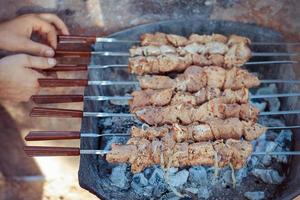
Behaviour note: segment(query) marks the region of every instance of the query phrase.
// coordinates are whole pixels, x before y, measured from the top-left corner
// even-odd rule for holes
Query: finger
[[[47,35],[47,39],[50,44],[53,48],[56,48],[57,46],[57,33],[55,27],[48,22],[40,18],[34,18],[32,19],[33,27],[33,31],[35,31],[41,34],[45,34]]]
[[[51,47],[41,43],[36,42],[26,38],[20,41],[20,42],[24,48],[23,51],[31,54],[36,55],[48,57],[53,57],[55,53],[53,49]]]
[[[62,34],[67,35],[69,35],[69,31],[66,25],[65,24],[57,15],[48,13],[42,13],[44,14],[39,14],[40,17],[45,20],[55,25],[56,27],[56,28],[60,30]]]
[[[50,68],[56,65],[56,60],[53,58],[49,58],[33,56],[23,54],[21,59],[23,59],[23,64],[25,67],[37,69],[45,69]]]

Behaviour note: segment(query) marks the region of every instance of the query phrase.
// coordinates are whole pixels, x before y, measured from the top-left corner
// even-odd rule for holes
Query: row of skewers
[[[188,38],[170,34],[156,33],[143,35],[140,42],[141,46],[134,46],[126,53],[98,54],[108,56],[130,56],[128,65],[129,72],[139,75],[138,82],[132,81],[111,81],[67,80],[47,79],[39,80],[41,86],[47,87],[101,85],[130,84],[139,85],[142,90],[133,92],[130,96],[94,96],[86,99],[93,100],[111,100],[115,99],[128,100],[131,113],[108,113],[86,112],[71,110],[44,108],[33,108],[31,115],[38,117],[47,117],[51,116],[60,117],[135,117],[151,126],[146,128],[132,127],[131,132],[126,134],[115,133],[123,136],[130,135],[131,137],[125,145],[113,144],[111,151],[97,150],[81,150],[74,148],[25,147],[25,151],[30,155],[56,155],[105,154],[108,162],[116,163],[129,162],[133,173],[139,172],[150,165],[157,164],[179,167],[194,165],[213,165],[221,167],[231,164],[235,168],[241,168],[251,154],[280,154],[299,155],[299,152],[254,152],[250,141],[256,139],[268,129],[300,128],[298,126],[284,127],[264,127],[256,123],[258,115],[299,114],[298,110],[259,113],[258,109],[249,104],[249,98],[298,96],[298,93],[286,94],[275,94],[258,97],[249,95],[249,88],[256,87],[261,83],[300,83],[295,80],[259,80],[256,76],[241,68],[251,58],[250,39],[233,35],[229,37],[217,34],[206,36],[194,34]],[[25,139],[30,140],[53,139],[73,139],[81,137],[93,137],[106,136],[93,133],[65,132],[32,132]],[[33,100],[39,103],[56,103],[74,101],[82,101],[86,98],[80,95],[48,96],[34,96]],[[90,56],[94,52],[72,52],[68,53],[59,51],[57,55],[62,56]],[[76,66],[63,66],[54,69],[54,71],[75,70]],[[277,54],[257,53],[252,53],[253,56],[269,55],[273,56]],[[166,75],[171,72],[181,73],[172,78]],[[81,41],[82,37],[72,37],[64,41],[70,42],[75,38]],[[112,65],[99,68],[128,66],[127,65]],[[95,41],[90,38],[86,38],[86,41]],[[80,69],[87,70],[87,66]]]

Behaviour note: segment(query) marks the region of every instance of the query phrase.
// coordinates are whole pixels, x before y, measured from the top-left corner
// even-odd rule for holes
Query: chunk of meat
[[[227,45],[230,47],[235,44],[240,44],[240,43],[244,44],[249,45],[251,44],[251,40],[249,38],[241,36],[235,35],[230,35],[228,40]]]
[[[224,61],[226,68],[239,67],[244,65],[251,57],[251,52],[250,48],[246,45],[241,43],[237,44],[232,45],[226,53],[224,59]]]
[[[106,156],[106,160],[111,163],[125,163],[133,160],[136,158],[133,158],[133,154],[136,155],[137,153],[137,147],[134,145],[126,145],[112,144],[111,146],[111,150]]]
[[[201,165],[210,165],[210,166],[214,164],[214,159],[215,151],[213,147],[212,143],[208,142],[203,142],[199,143],[193,143],[188,146],[188,153],[189,161],[190,165],[194,166]]]
[[[226,144],[233,152],[232,158],[231,161],[230,161],[235,169],[239,169],[243,167],[250,155],[252,154],[253,149],[252,144],[246,141],[242,141],[230,139],[229,138],[226,142]]]
[[[244,123],[243,121],[245,127],[244,134],[244,138],[249,141],[255,140],[256,139],[262,135],[262,134],[266,132],[267,128],[257,123],[253,124],[254,123],[244,121]]]
[[[206,44],[206,43],[214,41],[217,42],[226,43],[228,39],[227,38],[226,36],[219,34],[205,35],[193,34],[189,36],[189,43],[193,43],[193,42],[202,44]]]
[[[236,139],[240,139],[243,134],[244,130],[244,125],[241,120],[240,120],[237,118],[233,118],[225,119],[225,120],[214,118],[216,119],[212,119],[207,122],[210,126],[211,130],[212,130],[213,138],[218,140],[219,139],[230,139],[228,138]]]
[[[185,142],[181,143],[176,143],[173,150],[173,154],[170,157],[171,161],[168,162],[171,162],[171,166],[178,167],[188,166],[189,164],[189,151],[188,153],[189,148],[187,147],[189,147],[188,143]]]
[[[172,89],[176,87],[176,80],[173,79],[167,76],[161,76],[155,75],[157,76],[144,75],[146,76],[142,76],[138,77],[139,82],[142,89]]]
[[[145,46],[148,45],[160,46],[161,45],[168,44],[168,42],[166,38],[166,34],[157,32],[153,34],[148,33],[141,35],[140,39],[141,43],[141,45]]]
[[[173,93],[173,89],[167,89],[157,90],[147,89],[145,90],[135,91],[130,95],[133,97],[129,102],[130,109],[133,110],[139,107],[142,107],[150,105],[159,106],[163,106],[169,104],[172,98]]]
[[[233,153],[232,149],[228,148],[224,143],[223,140],[220,140],[213,143],[213,147],[216,153],[215,152],[215,156],[218,158],[215,158],[218,164],[218,167],[224,167],[228,165],[230,163]]]
[[[188,41],[186,37],[185,39],[185,37],[173,34],[167,34],[166,37],[169,43],[176,47],[181,46],[182,46],[186,45]]]

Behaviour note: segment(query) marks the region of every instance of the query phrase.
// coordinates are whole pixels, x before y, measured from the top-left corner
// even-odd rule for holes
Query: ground
[[[249,1],[239,0],[197,0],[191,1],[185,0],[170,0],[166,1],[154,0],[105,0],[101,1],[93,0],[83,0],[79,1],[66,0],[62,1],[56,0],[39,1],[35,0],[0,0],[0,20],[6,20],[21,14],[35,12],[53,12],[58,14],[67,24],[72,34],[84,34],[101,36],[141,24],[170,19],[179,19],[195,17],[200,17],[206,19],[218,19],[253,23],[263,26],[272,28],[282,33],[287,41],[300,41],[300,22],[299,1],[295,0],[280,1],[276,0],[253,0]],[[70,199],[74,200],[85,199],[98,199],[79,187],[77,177],[78,164],[79,158],[62,158],[64,157],[27,159],[20,149],[24,142],[22,138],[31,130],[80,130],[80,119],[66,119],[30,118],[28,114],[34,103],[23,103],[1,102],[4,111],[0,114],[2,125],[1,130],[3,139],[1,141],[0,163],[6,162],[7,152],[11,152],[9,156],[14,166],[9,166],[10,161],[0,169],[0,195],[1,199]],[[37,185],[33,193],[19,194],[13,198],[12,193],[16,190],[15,184],[23,184],[15,181],[16,177],[35,177],[36,178],[22,181]],[[30,145],[79,146],[78,141],[26,143]],[[82,89],[55,89],[41,91],[41,93],[73,94],[82,92]],[[85,73],[60,73],[58,77],[85,77]],[[82,109],[81,103],[60,105],[64,108]],[[21,151],[6,151],[5,148],[15,148]],[[46,179],[43,185],[43,175]],[[295,51],[300,49],[290,48]]]

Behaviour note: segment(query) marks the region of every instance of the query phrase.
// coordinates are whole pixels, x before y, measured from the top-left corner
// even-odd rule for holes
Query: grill
[[[171,33],[186,36],[192,33],[199,33],[203,34],[220,33],[226,35],[235,34],[245,36],[256,42],[283,42],[280,34],[269,29],[258,27],[254,25],[250,25],[233,22],[217,21],[204,21],[196,19],[176,21],[169,21],[143,25],[113,34],[111,37],[119,39],[130,40],[137,40],[141,34],[149,32],[158,32]],[[102,199],[144,199],[148,197],[136,192],[131,185],[129,188],[123,189],[111,184],[111,175],[116,166],[106,162],[102,156],[92,155],[81,155],[79,173],[79,182],[82,187],[93,193]],[[126,133],[129,128],[133,125],[139,125],[141,123],[131,118],[113,118],[112,120],[105,118],[100,119],[89,117],[85,117],[82,121],[81,133],[96,133],[100,134],[109,133]],[[287,177],[283,183],[277,187],[277,191],[274,197],[281,199],[290,199],[300,194],[299,176],[296,171],[300,168],[300,158],[293,155],[283,171],[287,172]],[[288,80],[295,79],[293,68],[289,65],[280,65],[276,65],[259,67],[255,65],[250,65],[246,67],[251,71],[256,72],[261,75],[260,79],[277,79]],[[86,88],[84,96],[111,96],[118,95],[122,96],[129,93],[137,89],[135,85],[108,85],[99,87],[96,85],[92,85]],[[126,68],[106,68],[101,70],[94,70],[89,73],[89,80],[110,80],[119,81],[123,80],[136,81],[135,77],[129,74]],[[84,101],[84,112],[88,112],[123,113],[128,112],[128,107],[122,105],[123,101],[114,101],[112,105],[106,101]],[[128,139],[125,137],[115,137],[82,137],[80,149],[100,149],[107,150],[113,141],[123,142]],[[127,62],[127,58],[117,56],[104,57],[96,56],[91,58],[91,64],[111,65],[112,64],[119,65]],[[117,43],[97,43],[92,47],[96,51],[104,51],[108,49],[112,51],[126,52],[131,44]],[[294,110],[299,107],[297,101],[297,97],[282,98],[281,105],[281,110]],[[284,46],[272,46],[264,45],[255,47],[251,49],[256,52],[287,52]],[[291,93],[297,91],[297,85],[282,84],[278,84],[278,93]],[[217,194],[225,194],[219,199],[240,199],[242,195],[232,188],[225,192]],[[299,124],[299,115],[289,115],[285,117],[286,125],[295,125]],[[299,134],[297,129],[293,129],[293,150],[299,150]],[[255,62],[264,61],[270,61],[275,60],[270,57],[261,56],[250,60]],[[289,57],[283,57],[284,60],[289,60]],[[248,186],[253,183],[249,181]],[[276,190],[273,186],[272,191]],[[106,127],[110,127],[109,131]]]

